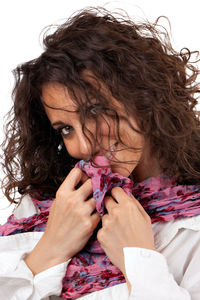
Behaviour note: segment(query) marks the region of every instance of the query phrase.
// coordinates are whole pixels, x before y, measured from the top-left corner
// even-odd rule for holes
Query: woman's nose
[[[67,150],[70,155],[71,156],[78,159],[88,159],[91,157],[92,151],[91,146],[89,141],[82,131],[83,130],[76,130],[73,134],[73,138],[72,138],[68,140],[64,140],[65,145]],[[91,137],[87,134],[88,138],[92,141]]]
[[[77,136],[79,147],[80,155],[83,157],[87,156],[87,157],[91,155],[91,147],[89,142],[87,138],[87,136],[86,138],[82,132],[81,134]]]

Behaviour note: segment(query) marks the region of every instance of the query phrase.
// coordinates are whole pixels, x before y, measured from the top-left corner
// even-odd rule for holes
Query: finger
[[[93,226],[92,230],[94,230],[97,226],[101,219],[97,212],[93,214],[92,213],[91,218]]]
[[[123,189],[119,187],[115,187],[111,190],[111,194],[113,197],[118,203],[123,202],[125,201],[123,200],[127,198],[125,197],[129,197]]]
[[[82,172],[82,176],[80,181],[82,182],[80,183],[84,183],[87,179],[89,179],[88,175],[86,173]]]
[[[85,202],[84,206],[86,209],[88,214],[91,215],[92,213],[96,208],[96,203],[97,203],[95,199],[93,198],[91,198],[86,201]]]
[[[146,212],[145,210],[138,200],[132,195],[130,195],[131,200],[134,202],[141,214],[145,217],[149,216]]]
[[[106,214],[102,217],[102,227],[104,227],[106,222],[108,222],[109,218],[109,216],[110,215]]]
[[[92,197],[93,195],[93,193],[92,182],[90,178],[86,180],[86,182],[81,185],[77,190],[77,192],[79,196],[83,201],[87,200],[88,197]]]
[[[117,203],[115,201],[112,197],[108,197],[108,196],[104,198],[104,204],[109,214],[111,212],[114,207],[116,207]]]
[[[111,194],[113,197],[118,203],[122,203],[124,201],[129,200],[133,201],[134,204],[138,210],[143,216],[143,217],[147,217],[148,216],[146,212],[142,206],[136,198],[132,195],[128,196],[124,191],[123,189],[119,187],[116,187],[111,190]]]
[[[76,186],[79,182],[80,181],[82,176],[82,172],[81,169],[77,168],[73,168],[69,173],[59,188],[60,191],[64,190],[65,191],[74,191]]]

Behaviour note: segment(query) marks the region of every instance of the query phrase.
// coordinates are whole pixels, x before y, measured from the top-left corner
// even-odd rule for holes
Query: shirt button
[[[151,254],[148,250],[142,249],[140,251],[141,256],[148,258],[152,255]]]

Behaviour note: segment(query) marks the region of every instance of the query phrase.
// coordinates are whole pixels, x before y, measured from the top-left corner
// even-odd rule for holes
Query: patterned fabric
[[[146,211],[151,217],[152,223],[159,221],[166,222],[181,217],[192,217],[200,214],[200,185],[177,185],[175,177],[170,178],[162,174],[155,177],[148,178],[142,182],[134,184],[129,178],[124,177],[117,173],[112,173],[109,167],[96,168],[90,162],[82,160],[75,165],[83,170],[92,180],[93,192],[93,196],[97,202],[96,207],[98,213],[101,217],[105,212],[103,201],[105,195],[109,195],[113,187],[118,186],[122,187],[128,195],[133,194],[135,198],[139,201]],[[62,292],[60,296],[64,299],[76,299],[86,294],[119,284],[125,282],[124,276],[119,269],[112,264],[104,252],[96,238],[96,231],[93,235],[84,248],[72,258],[67,268],[65,276],[63,279],[63,285]],[[7,223],[0,227],[0,235],[4,236],[23,232],[44,231],[53,199],[42,201],[36,199],[32,199],[35,206],[40,210],[40,214],[35,214],[28,218],[15,219],[14,214],[9,217]],[[100,165],[109,165],[108,160],[104,157],[96,157],[95,162]]]

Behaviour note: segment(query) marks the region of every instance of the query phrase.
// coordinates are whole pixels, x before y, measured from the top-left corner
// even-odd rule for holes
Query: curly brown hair
[[[46,31],[43,41],[45,47],[44,51],[38,58],[22,64],[15,69],[14,73],[16,82],[13,91],[14,104],[8,115],[8,121],[6,127],[6,138],[2,145],[4,154],[3,168],[6,175],[3,184],[4,193],[10,202],[16,203],[15,192],[22,194],[29,194],[44,199],[55,196],[57,189],[77,160],[69,156],[64,146],[62,139],[51,126],[45,112],[42,100],[42,85],[51,82],[56,82],[66,86],[73,100],[79,109],[83,129],[85,133],[85,120],[89,117],[96,120],[106,115],[114,119],[119,130],[120,117],[110,103],[108,94],[104,94],[100,89],[99,82],[103,82],[112,96],[123,105],[128,116],[132,116],[136,119],[140,129],[139,133],[145,136],[149,140],[151,152],[158,160],[163,172],[169,176],[176,175],[179,184],[200,183],[199,119],[195,110],[200,89],[196,80],[199,73],[198,69],[190,60],[192,54],[196,53],[184,48],[179,54],[173,49],[167,32],[163,27],[158,25],[158,19],[154,24],[147,21],[134,23],[127,14],[112,13],[101,7],[87,7],[69,18],[63,25],[59,25],[53,33]],[[87,70],[93,75],[93,85],[84,74]],[[91,144],[94,149],[97,137],[93,137]],[[121,139],[117,130],[118,140]],[[131,126],[129,121],[127,116],[127,122]]]

